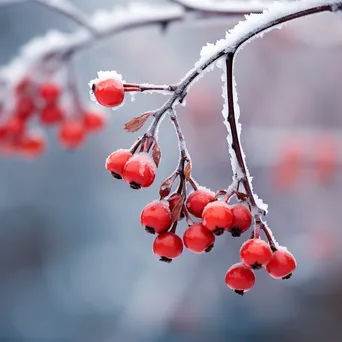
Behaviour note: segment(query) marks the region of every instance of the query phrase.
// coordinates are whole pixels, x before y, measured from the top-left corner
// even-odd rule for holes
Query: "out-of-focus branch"
[[[89,19],[83,12],[66,0],[0,0],[0,6],[7,6],[15,4],[26,3],[36,3],[53,11],[59,13],[64,16],[68,18],[77,24],[90,31],[95,34],[96,32],[89,22]]]
[[[184,7],[186,10],[191,11],[202,12],[203,14],[226,15],[228,12],[232,15],[236,15],[248,13],[257,13],[262,12],[265,7],[269,4],[265,1],[259,0],[250,0],[246,1],[236,0],[230,0],[222,2],[214,2],[210,0],[203,0],[199,1],[195,0],[169,0]]]

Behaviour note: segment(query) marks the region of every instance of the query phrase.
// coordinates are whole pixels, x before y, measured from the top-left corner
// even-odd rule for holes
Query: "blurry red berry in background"
[[[42,99],[49,103],[57,101],[61,93],[61,89],[60,86],[54,83],[47,82],[42,84],[39,89],[39,93]]]
[[[59,106],[52,104],[53,105],[48,105],[41,109],[40,116],[39,115],[40,123],[43,125],[52,125],[61,122],[63,119],[63,114],[62,110]]]
[[[15,115],[19,118],[23,120],[25,120],[29,118],[34,112],[35,108],[35,104],[31,97],[25,96],[21,96],[16,99]]]
[[[73,120],[70,120],[63,122],[60,127],[59,134],[59,139],[61,143],[65,148],[69,148],[71,149],[79,147],[84,141],[85,139],[85,129],[83,123],[79,121]]]
[[[104,126],[105,124],[105,120],[104,116],[100,113],[94,112],[85,112],[83,117],[85,128],[86,126],[87,131],[92,132],[97,132],[101,130]]]
[[[22,138],[20,149],[23,154],[28,157],[33,157],[31,158],[37,157],[43,154],[45,149],[45,140],[43,136],[36,134],[38,135],[31,134]]]
[[[278,154],[280,158],[274,168],[273,171],[272,177],[276,187],[281,190],[289,190],[294,187],[299,180],[301,166],[303,154],[302,149],[300,143],[286,142],[284,146],[280,150]]]
[[[17,84],[15,88],[15,90],[16,94],[20,95],[24,93],[27,93],[33,84],[31,79],[29,78],[31,77],[25,76],[27,77],[23,77]]]
[[[125,94],[123,85],[121,81],[116,79],[110,78],[111,79],[102,80],[97,83],[93,85],[93,90],[96,100],[102,105],[108,107],[114,107],[119,105],[123,102]]]
[[[315,149],[316,149],[315,154],[315,162],[314,162],[316,169],[317,180],[321,182],[326,182],[331,180],[338,167],[338,145],[335,139],[331,136],[325,136],[321,137],[314,138],[317,143]]]
[[[24,133],[25,129],[25,122],[21,119],[17,117],[12,116],[7,122],[5,125],[6,135],[7,137],[14,138],[19,137]]]

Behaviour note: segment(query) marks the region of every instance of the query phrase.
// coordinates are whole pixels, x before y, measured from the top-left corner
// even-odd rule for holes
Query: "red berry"
[[[59,134],[59,139],[62,145],[66,148],[75,148],[77,147],[84,142],[85,136],[85,131],[84,127],[82,123],[77,121],[64,121],[60,127]]]
[[[169,206],[171,213],[176,206],[176,205],[180,204],[181,200],[183,203],[183,199],[182,195],[181,195],[177,193],[174,193],[168,198]],[[184,218],[184,214],[183,209],[181,213],[179,220],[180,218],[180,220]]]
[[[242,295],[246,292],[250,290],[253,286],[255,282],[255,276],[253,270],[241,263],[236,263],[229,268],[226,274],[225,279],[226,284],[230,289],[234,290],[237,294]]]
[[[25,76],[27,77],[23,77],[17,84],[15,88],[15,91],[17,95],[20,95],[24,93],[27,93],[30,88],[32,85],[32,81],[29,77]]]
[[[108,107],[114,107],[119,105],[123,102],[125,94],[124,93],[124,89],[123,85],[121,81],[113,78],[111,78],[104,80],[100,81],[96,84],[93,85],[92,89],[94,93],[96,100],[102,105]]]
[[[43,136],[39,135],[31,135],[23,138],[21,142],[21,152],[25,154],[26,156],[31,157],[36,157],[42,155],[44,151],[45,147],[45,141]]]
[[[25,120],[29,118],[33,113],[35,109],[35,105],[33,100],[32,99],[32,98],[26,96],[22,96],[17,99],[17,101],[15,111],[15,115],[19,118],[23,120]]]
[[[87,112],[84,114],[83,121],[84,119],[84,124],[87,130],[91,132],[97,132],[101,130],[104,126],[105,124],[105,120],[103,115],[99,113],[93,112]]]
[[[146,231],[153,234],[157,233],[158,234],[165,232],[169,229],[172,223],[171,213],[168,202],[164,200],[156,200],[146,205],[143,209],[141,213],[140,219],[142,226],[144,226]]]
[[[250,239],[245,242],[242,246],[240,250],[240,256],[241,260],[245,265],[253,268],[254,269],[258,269],[262,267],[267,265],[267,263],[271,260],[272,256],[272,251],[268,243],[263,240],[259,239]]]
[[[153,253],[160,257],[160,261],[166,262],[170,262],[181,254],[183,250],[183,243],[180,237],[174,233],[170,232],[166,232],[157,236],[153,244]]]
[[[219,235],[223,234],[224,230],[228,230],[231,226],[233,221],[233,215],[228,204],[224,201],[216,201],[208,204],[204,209],[202,214],[203,224],[205,227],[212,231],[215,235]]]
[[[196,217],[201,218],[203,211],[207,204],[211,202],[215,201],[215,194],[209,190],[207,189],[202,188],[195,191],[191,193],[188,197],[186,202],[186,206],[189,212]]]
[[[229,232],[233,235],[231,236],[237,237],[241,235],[243,233],[248,230],[251,225],[252,221],[252,216],[249,210],[243,205],[238,203],[238,204],[231,206],[231,211],[233,215],[233,221],[232,225],[229,229]]]
[[[132,153],[128,150],[124,149],[120,149],[116,151],[115,151],[108,156],[106,160],[105,166],[107,170],[111,173],[113,177],[118,179],[122,179],[123,172],[125,165],[130,158],[132,157]]]
[[[270,276],[276,279],[289,279],[296,268],[296,261],[294,257],[290,252],[285,249],[277,249],[273,254],[271,259],[266,266],[266,269]]]
[[[195,223],[185,230],[183,237],[183,241],[186,248],[195,253],[200,253],[207,252],[211,251],[214,246],[215,239],[215,235],[208,229],[201,224],[203,223]]]
[[[127,162],[124,168],[123,173],[123,179],[130,185],[132,189],[140,189],[141,187],[146,188],[150,186],[154,181],[156,173],[156,166],[151,157],[146,153],[139,153],[139,154],[132,156]]]
[[[9,137],[14,138],[19,137],[24,134],[25,128],[25,122],[21,119],[17,117],[11,117],[7,122],[5,125],[6,132],[6,136]]]
[[[42,125],[52,125],[61,122],[63,119],[63,113],[60,107],[55,105],[48,105],[42,109],[40,115],[40,121]]]
[[[39,93],[42,99],[46,101],[47,102],[56,102],[60,96],[61,90],[59,85],[52,83],[45,83],[40,86]]]

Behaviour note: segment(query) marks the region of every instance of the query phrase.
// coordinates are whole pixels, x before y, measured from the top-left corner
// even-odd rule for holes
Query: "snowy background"
[[[155,95],[138,96],[117,112],[109,112],[113,120],[104,132],[89,139],[83,149],[72,153],[64,151],[55,141],[55,130],[49,131],[49,149],[44,157],[33,162],[2,157],[0,164],[0,341],[191,342],[298,341],[342,341],[342,331],[339,320],[342,314],[342,253],[340,248],[342,237],[340,213],[342,181],[342,95],[342,20],[337,16],[323,14],[288,26],[248,45],[238,56],[236,70],[243,128],[242,139],[257,193],[269,204],[268,221],[279,242],[287,246],[297,257],[298,269],[290,281],[276,281],[259,271],[255,288],[243,298],[234,295],[224,285],[224,275],[229,266],[237,261],[242,240],[223,235],[212,254],[198,256],[187,253],[170,265],[159,263],[151,251],[152,238],[140,227],[139,216],[142,207],[157,196],[158,184],[174,169],[178,154],[173,128],[165,121],[161,128],[163,158],[157,180],[152,188],[137,192],[112,179],[103,168],[106,156],[115,149],[130,146],[137,135],[125,133],[122,128],[127,119],[162,104],[165,99]],[[220,39],[241,17],[188,25],[176,24],[163,35],[159,28],[145,28],[122,33],[77,56],[79,84],[84,100],[88,101],[88,82],[98,70],[117,69],[128,82],[175,83],[196,63],[202,45]],[[194,175],[199,182],[216,190],[227,186],[232,179],[222,115],[220,70],[215,70],[192,88],[186,109],[182,109],[180,118],[193,159]],[[59,16],[35,5],[24,4],[9,8],[0,8],[0,63],[6,64],[27,40],[52,28],[70,32],[76,28]],[[89,13],[98,8],[112,8],[114,4],[125,4],[125,0],[72,1]],[[299,153],[299,174],[291,181],[291,173],[295,168]],[[325,156],[334,162],[331,172],[324,162]]]

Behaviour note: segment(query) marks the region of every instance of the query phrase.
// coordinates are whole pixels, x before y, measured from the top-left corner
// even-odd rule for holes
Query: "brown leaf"
[[[170,194],[173,183],[171,179],[167,179],[161,184],[159,192],[161,199],[162,199],[169,195]]]
[[[246,194],[239,192],[237,192],[236,195],[238,199],[242,201],[246,199],[247,199],[248,196]]]
[[[184,203],[183,197],[180,197],[178,201],[175,203],[171,213],[172,222],[180,221],[178,220],[180,219],[183,207],[183,201]]]
[[[190,160],[187,164],[187,165],[184,172],[185,177],[187,181],[189,181],[191,177],[191,174],[192,168]]]
[[[149,112],[143,114],[138,117],[133,118],[133,119],[126,123],[124,129],[129,132],[135,132],[141,129],[148,118],[150,117],[151,113]]]
[[[157,142],[158,141],[155,141],[152,151],[152,157],[155,163],[157,168],[158,168],[161,157],[161,151]]]

